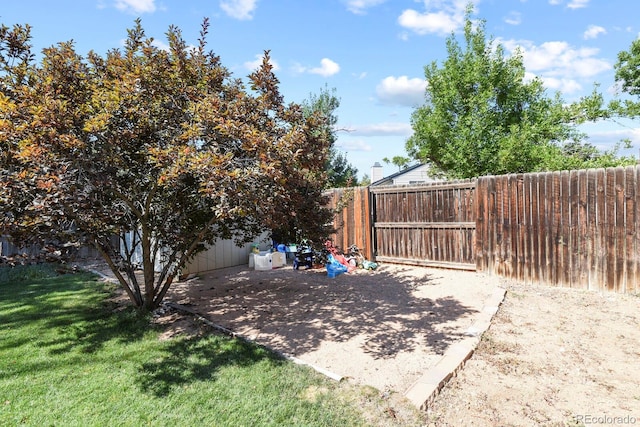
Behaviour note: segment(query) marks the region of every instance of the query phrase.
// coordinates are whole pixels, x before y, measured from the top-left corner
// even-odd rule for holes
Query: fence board
[[[636,175],[635,170],[628,168],[624,171],[625,175],[625,181],[624,185],[625,191],[625,234],[624,238],[625,250],[624,266],[625,272],[625,286],[624,293],[635,290],[636,277],[635,264],[634,258],[636,253],[635,243],[636,225],[636,211],[635,207],[636,201]]]
[[[588,272],[587,276],[587,289],[594,289],[599,280],[596,266],[597,254],[596,256],[597,242],[597,203],[597,180],[598,170],[592,169],[587,171],[587,223],[586,225],[588,237],[589,235],[586,257]]]
[[[599,279],[598,284],[602,283],[606,289],[607,277],[607,252],[608,248],[607,241],[607,212],[606,205],[608,203],[605,190],[607,185],[607,175],[604,170],[597,174],[596,205],[597,216],[596,229],[596,242],[597,248],[596,252],[597,256],[596,265],[599,275]]]
[[[570,261],[569,257],[570,223],[570,176],[569,171],[561,171],[560,176],[560,216],[559,220],[560,226],[560,240],[558,248],[560,253],[559,274],[559,285],[564,286],[570,286]]]
[[[625,198],[625,171],[623,167],[618,167],[614,169],[616,182],[615,187],[615,197],[616,201],[615,208],[615,245],[616,249],[615,256],[616,285],[615,292],[624,292],[626,277],[626,263],[625,261],[626,255],[625,222],[626,217],[625,210],[626,205]]]
[[[521,281],[528,283],[531,283],[530,264],[531,266],[530,252],[531,240],[529,237],[531,232],[530,228],[531,214],[531,188],[530,175],[522,175],[522,195],[520,199],[521,218],[521,222],[519,226],[519,238],[521,250]]]
[[[475,205],[476,229],[476,234],[474,243],[474,247],[476,258],[476,268],[479,270],[486,270],[486,254],[483,246],[487,245],[485,227],[487,222],[486,217],[486,211],[487,195],[485,185],[487,179],[480,178],[477,183],[478,196]]]
[[[544,255],[542,241],[542,230],[540,226],[541,217],[540,212],[540,185],[539,174],[531,175],[531,210],[532,214],[531,221],[531,254],[530,261],[531,279],[533,283],[538,284],[541,282],[540,267],[544,259]]]
[[[605,191],[606,205],[604,206],[605,222],[605,227],[606,246],[607,250],[605,255],[606,269],[606,288],[613,291],[617,288],[617,278],[615,270],[616,266],[616,244],[615,240],[616,236],[615,230],[616,220],[616,178],[614,169],[607,169]]]
[[[640,185],[640,168],[636,168],[633,172],[634,177],[633,182],[634,195],[633,202],[633,209],[635,213],[634,217],[633,226],[630,230],[633,234],[633,251],[631,255],[626,258],[633,264],[633,274],[634,280],[631,286],[627,287],[627,292],[636,294],[640,294],[640,224],[637,223],[640,222],[640,192],[638,189],[638,185]]]

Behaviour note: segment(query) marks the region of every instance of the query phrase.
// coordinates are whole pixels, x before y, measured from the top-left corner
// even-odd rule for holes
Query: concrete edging
[[[496,314],[506,295],[506,289],[497,288],[485,302],[484,306],[478,317],[465,333],[468,337],[451,345],[445,352],[441,359],[410,387],[405,393],[405,397],[421,410],[426,410],[433,402],[446,383],[462,369],[465,363],[473,354],[482,336],[490,326],[492,318]]]

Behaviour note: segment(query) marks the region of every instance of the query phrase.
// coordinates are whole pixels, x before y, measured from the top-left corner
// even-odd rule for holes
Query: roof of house
[[[370,186],[376,186],[381,185],[392,184],[394,179],[402,175],[412,171],[422,166],[427,166],[423,163],[419,163],[414,165],[413,165],[391,175],[385,177],[381,179],[370,184]]]

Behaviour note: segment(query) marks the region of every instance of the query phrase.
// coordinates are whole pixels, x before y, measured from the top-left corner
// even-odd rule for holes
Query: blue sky
[[[0,22],[8,25],[29,23],[33,28],[34,46],[38,50],[61,41],[74,40],[78,52],[84,54],[90,50],[103,53],[122,44],[135,19],[140,17],[147,34],[156,38],[160,46],[166,42],[164,35],[169,25],[179,26],[187,42],[195,44],[204,16],[210,19],[209,46],[237,78],[244,78],[255,67],[264,50],[270,51],[286,102],[300,102],[324,88],[335,89],[340,101],[337,145],[362,175],[369,174],[371,165],[385,157],[405,155],[404,143],[411,134],[410,115],[424,100],[424,66],[434,61],[440,63],[446,59],[445,39],[453,32],[459,34],[464,21],[464,13],[468,0],[94,0],[4,0],[0,12]],[[591,91],[595,82],[608,97],[614,92],[614,66],[619,51],[627,50],[640,33],[640,2],[625,0],[474,0],[476,18],[486,20],[486,32],[502,43],[508,52],[520,45],[528,74],[542,78],[551,96],[557,90],[568,103]],[[591,142],[601,148],[609,148],[622,138],[630,138],[634,144],[631,152],[636,155],[640,147],[640,122],[621,122],[585,126]],[[385,165],[385,176],[397,171],[394,165]]]

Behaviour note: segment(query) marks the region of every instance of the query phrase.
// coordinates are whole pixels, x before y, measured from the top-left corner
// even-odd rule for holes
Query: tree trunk
[[[151,246],[151,234],[146,226],[143,223],[141,237],[142,255],[143,276],[144,284],[144,308],[149,311],[157,308],[157,304],[155,302],[155,288],[154,284],[155,280],[155,267],[153,261]]]

